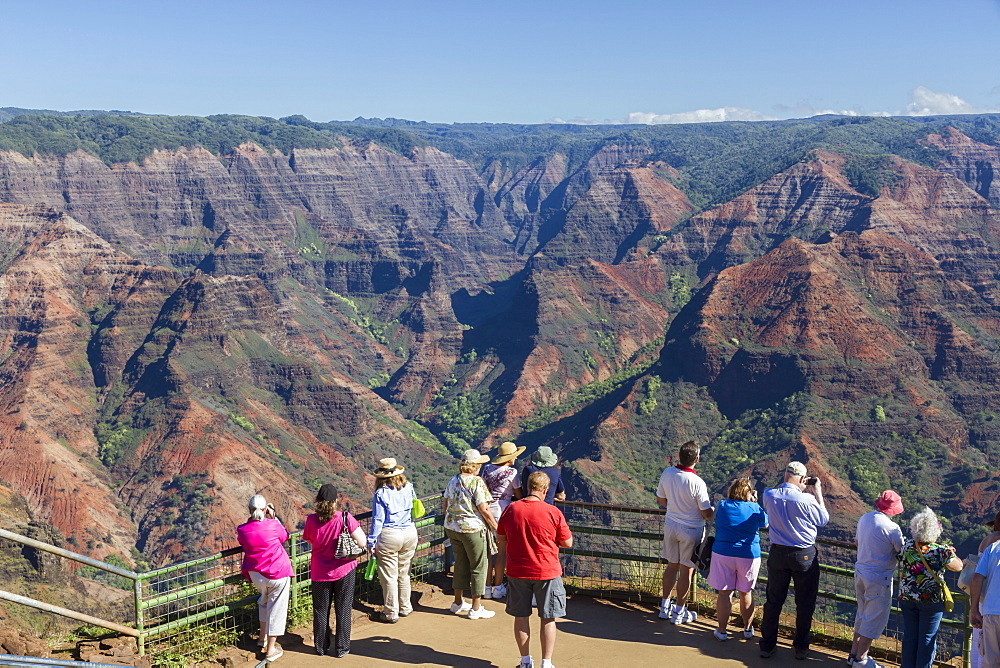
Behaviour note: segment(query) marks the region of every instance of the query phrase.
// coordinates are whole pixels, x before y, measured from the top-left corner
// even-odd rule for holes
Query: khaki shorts
[[[703,540],[706,530],[704,526],[697,528],[688,527],[677,523],[667,518],[664,525],[664,534],[661,557],[670,563],[677,563],[690,568],[696,568],[692,558],[695,547]]]
[[[1000,667],[1000,615],[987,614],[983,616],[983,622],[980,648],[982,657],[980,664],[981,668],[996,668]]]
[[[872,582],[855,574],[855,590],[857,602],[857,609],[854,629],[859,635],[872,640],[877,639],[884,631],[888,623],[892,601],[892,584]]]

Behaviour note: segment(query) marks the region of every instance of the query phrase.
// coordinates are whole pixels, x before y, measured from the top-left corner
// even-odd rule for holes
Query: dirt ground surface
[[[677,627],[659,619],[649,606],[577,596],[570,598],[567,617],[557,621],[558,633],[553,661],[558,668],[572,668],[592,666],[651,666],[671,668],[752,666],[777,668],[792,665],[804,668],[845,665],[845,656],[816,647],[804,661],[796,661],[787,639],[780,639],[778,652],[769,659],[759,658],[757,640],[745,641],[737,628],[730,629],[730,640],[721,643],[713,637],[714,620],[708,619]],[[272,664],[275,668],[288,667],[449,666],[468,668],[515,667],[519,660],[512,629],[513,619],[505,614],[503,601],[489,601],[484,605],[498,614],[488,620],[472,620],[449,612],[451,596],[441,593],[423,598],[413,614],[392,625],[377,623],[364,619],[355,622],[350,654],[342,659],[315,655],[310,628],[290,632],[283,637],[284,655]],[[536,667],[541,666],[537,618],[532,619],[532,651]],[[245,650],[253,647],[251,639],[246,642]],[[255,661],[240,666],[255,666]]]

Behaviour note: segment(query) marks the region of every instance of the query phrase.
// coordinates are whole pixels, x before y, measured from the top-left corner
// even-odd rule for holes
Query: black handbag
[[[715,539],[713,535],[708,535],[695,547],[692,559],[699,571],[709,571],[712,557],[712,551]]]
[[[343,510],[342,517],[343,522],[341,531],[338,537],[337,545],[334,557],[340,559],[347,559],[356,558],[366,553],[366,550],[358,545],[353,538],[350,531],[347,530],[347,512]]]

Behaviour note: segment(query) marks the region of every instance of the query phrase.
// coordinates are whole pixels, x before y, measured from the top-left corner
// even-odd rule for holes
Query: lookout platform
[[[816,645],[805,661],[795,661],[788,639],[779,639],[779,651],[769,659],[759,658],[757,640],[747,641],[738,633],[725,642],[718,642],[711,633],[716,621],[709,618],[678,627],[659,619],[651,606],[577,595],[570,597],[567,617],[557,621],[558,635],[553,663],[559,668],[615,666],[667,666],[671,668],[748,666],[776,668],[793,664],[804,667],[844,666],[845,656]],[[472,620],[450,613],[451,595],[439,594],[423,598],[413,614],[392,625],[363,620],[355,623],[350,655],[340,659],[315,655],[311,629],[292,630],[283,637],[284,655],[272,666],[280,667],[363,666],[454,666],[466,668],[513,667],[519,661],[512,630],[512,618],[505,614],[503,601],[486,601],[486,607],[498,613],[489,620]],[[537,618],[532,619],[532,649],[538,667]],[[240,648],[252,649],[252,641],[246,641]],[[241,666],[254,666],[258,662],[250,660]]]

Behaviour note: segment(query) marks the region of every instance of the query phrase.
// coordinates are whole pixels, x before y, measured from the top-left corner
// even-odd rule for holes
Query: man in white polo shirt
[[[704,539],[706,520],[712,520],[714,512],[709,499],[706,483],[695,473],[694,467],[700,459],[700,449],[692,440],[682,445],[678,453],[678,464],[664,470],[660,479],[656,495],[658,505],[666,509],[662,556],[668,563],[663,576],[662,586],[663,596],[659,613],[659,618],[668,619],[675,624],[683,624],[697,620],[697,613],[688,610],[686,604],[691,584],[691,575],[695,565],[692,558],[695,547]],[[669,593],[676,588],[676,599],[672,602]]]

